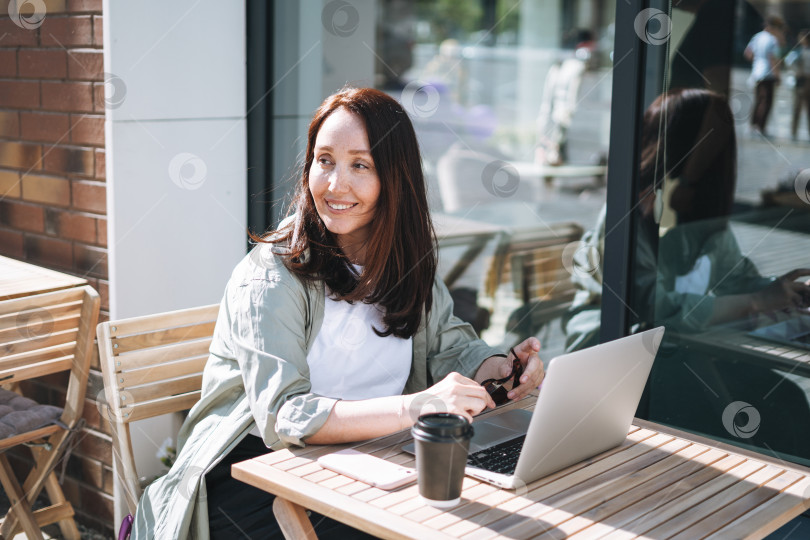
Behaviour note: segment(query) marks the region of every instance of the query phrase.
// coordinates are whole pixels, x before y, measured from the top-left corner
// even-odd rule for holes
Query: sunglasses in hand
[[[523,372],[523,367],[514,349],[510,347],[510,352],[513,356],[511,373],[505,377],[498,379],[491,378],[484,381],[481,384],[492,398],[496,406],[509,402],[507,395],[508,391],[504,385],[512,378],[512,388],[517,387],[520,382],[520,378]]]

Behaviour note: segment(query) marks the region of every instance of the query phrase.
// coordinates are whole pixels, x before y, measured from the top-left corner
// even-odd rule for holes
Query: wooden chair
[[[65,497],[53,471],[65,452],[82,416],[93,343],[93,330],[96,326],[99,312],[99,296],[91,286],[83,286],[53,292],[0,301],[0,381],[8,390],[19,388],[18,382],[61,372],[69,372],[65,403],[61,415],[42,427],[42,420],[37,413],[43,411],[42,407],[15,411],[39,425],[0,440],[0,480],[11,502],[11,508],[4,518],[0,532],[3,538],[12,538],[21,528],[30,539],[43,539],[40,527],[57,522],[65,538],[79,540],[79,533],[73,518],[74,510]],[[4,452],[19,445],[29,445],[36,464],[20,486]],[[35,511],[30,508],[44,487],[50,499],[51,506]]]
[[[108,415],[113,434],[114,466],[119,483],[115,504],[115,519],[118,524],[127,511],[134,516],[142,490],[134,459],[129,424],[134,421],[189,409],[200,399],[202,372],[206,362],[219,308],[218,304],[206,306],[134,318],[106,322],[98,325],[97,333]]]
[[[507,242],[500,247],[500,252],[496,253],[487,272],[485,293],[497,301],[508,299],[510,304],[519,306],[510,316],[506,329],[523,337],[534,335],[551,321],[561,316],[570,306],[576,291],[569,268],[566,268],[566,246],[581,239],[583,229],[579,224],[571,222],[533,228],[513,230]]]

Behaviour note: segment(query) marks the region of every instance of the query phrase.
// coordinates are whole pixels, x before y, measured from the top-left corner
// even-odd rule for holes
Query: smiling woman
[[[205,370],[201,400],[189,414],[178,437],[178,457],[168,474],[148,487],[135,515],[133,538],[184,538],[193,532],[196,537],[229,538],[241,535],[265,539],[281,535],[271,516],[274,497],[231,478],[230,467],[233,463],[293,445],[346,443],[382,436],[411,427],[423,410],[457,413],[469,418],[496,404],[480,382],[508,378],[516,356],[522,371],[502,393],[502,399],[518,399],[538,386],[544,376],[537,338],[528,338],[504,356],[479,339],[469,325],[454,316],[451,295],[436,274],[435,239],[428,206],[419,147],[410,119],[398,101],[375,89],[346,89],[324,100],[309,125],[305,162],[289,217],[264,237],[252,236],[257,245],[235,269],[224,294]],[[360,534],[340,523],[321,517],[312,520],[319,538],[349,538]]]

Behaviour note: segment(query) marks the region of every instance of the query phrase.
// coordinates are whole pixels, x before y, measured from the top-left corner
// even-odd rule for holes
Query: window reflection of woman
[[[808,284],[796,281],[799,277],[810,275],[810,269],[796,269],[776,279],[762,277],[751,261],[743,256],[728,223],[735,196],[737,151],[733,117],[725,98],[715,93],[698,89],[680,89],[661,97],[653,104],[645,117],[645,132],[652,132],[656,123],[666,124],[660,146],[647,145],[642,153],[642,178],[651,167],[663,181],[661,174],[677,181],[668,202],[678,223],[660,239],[655,317],[658,322],[693,331],[724,322],[777,310],[805,307],[810,290]],[[648,164],[657,160],[657,165]]]

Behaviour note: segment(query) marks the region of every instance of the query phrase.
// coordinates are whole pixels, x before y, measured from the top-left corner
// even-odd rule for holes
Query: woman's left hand
[[[520,385],[508,392],[508,399],[513,400],[520,399],[538,387],[544,378],[544,366],[538,355],[541,346],[539,340],[534,337],[530,337],[512,348],[517,355],[523,367],[523,373],[520,378]],[[510,352],[507,359],[508,361],[508,370],[511,370],[512,356]]]

